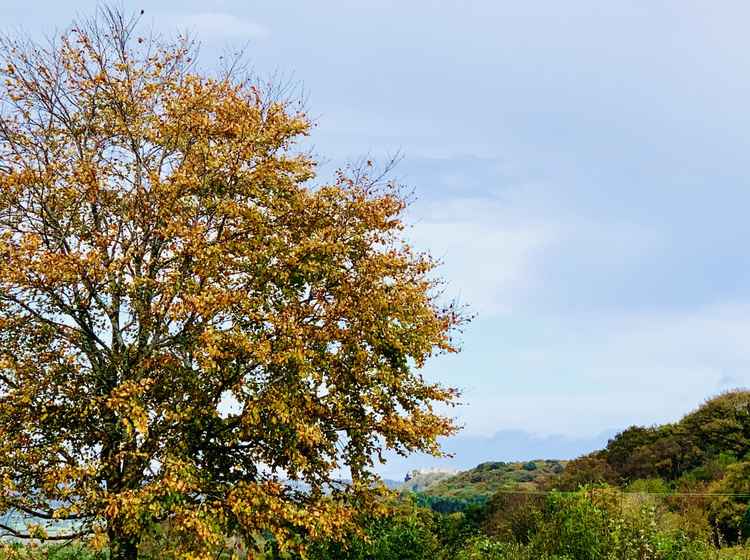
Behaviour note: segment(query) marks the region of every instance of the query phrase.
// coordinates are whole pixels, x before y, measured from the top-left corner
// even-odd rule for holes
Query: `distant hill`
[[[382,479],[382,481],[386,487],[392,490],[400,490],[403,486],[403,481],[401,481],[390,479]]]
[[[418,491],[430,496],[470,500],[483,497],[489,497],[499,490],[508,489],[527,491],[532,491],[537,489],[564,470],[565,461],[539,459],[526,462],[485,462],[472,469],[449,476],[436,477],[434,481],[426,486],[420,487]]]
[[[677,422],[658,426],[633,426],[613,436],[604,448],[570,461],[538,460],[523,462],[490,461],[453,475],[434,471],[412,473],[398,488],[417,493],[429,501],[439,500],[474,502],[490,497],[499,490],[533,491],[543,489],[575,490],[584,484],[599,483],[628,486],[638,482],[642,487],[647,481],[662,480],[668,487],[694,491],[722,479],[731,465],[750,460],[750,391],[737,389],[715,396]]]
[[[569,460],[602,448],[621,430],[603,426],[599,433],[589,436],[541,435],[521,430],[502,429],[491,434],[480,434],[460,433],[454,436],[440,439],[441,448],[450,457],[434,457],[427,454],[415,454],[404,457],[394,453],[386,453],[387,464],[379,468],[381,475],[388,478],[403,479],[404,474],[415,469],[424,470],[431,469],[462,471],[471,469],[481,463],[492,461],[501,461],[510,462],[525,461],[536,457]]]

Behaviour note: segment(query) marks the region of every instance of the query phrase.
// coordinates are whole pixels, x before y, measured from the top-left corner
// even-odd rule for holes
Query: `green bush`
[[[549,497],[547,506],[546,517],[532,543],[539,550],[549,555],[568,556],[577,560],[597,560],[605,558],[608,547],[608,520],[605,511],[599,507],[583,492],[572,494],[553,493]]]
[[[497,470],[505,468],[507,464],[502,461],[492,461],[488,462],[480,463],[474,470],[485,471]]]
[[[325,543],[313,545],[309,553],[309,560],[420,560],[435,559],[441,548],[434,526],[434,515],[431,511],[414,507],[409,504],[403,504],[402,508],[394,512],[390,517],[374,520],[366,527],[366,538],[353,536],[344,543]]]
[[[721,480],[713,484],[710,488],[711,492],[717,494],[725,494],[713,498],[709,508],[709,517],[711,524],[716,530],[717,541],[732,544],[745,541],[750,535],[750,462],[740,462],[728,466],[726,476]]]
[[[670,492],[670,487],[662,478],[648,478],[644,479],[636,479],[626,486],[626,492],[639,493],[663,494],[665,495]]]
[[[484,527],[489,537],[470,542],[463,556],[468,559],[520,558],[569,558],[575,560],[695,560],[707,558],[711,550],[708,539],[694,538],[681,529],[682,524],[678,513],[668,511],[662,498],[642,495],[623,494],[619,489],[605,486],[595,486],[573,493],[553,492],[541,503],[531,501],[539,496],[503,494],[494,496],[490,501]],[[671,516],[672,527],[664,523],[667,515]],[[648,488],[657,483],[647,483]]]
[[[469,541],[465,547],[455,556],[455,560],[574,560],[568,556],[551,555],[541,553],[528,546],[515,543],[506,543],[492,539],[486,536],[479,536]]]
[[[486,507],[482,525],[485,533],[502,541],[527,544],[539,530],[539,526],[543,522],[542,513],[545,503],[544,496],[535,494],[504,492],[499,492],[491,498]]]

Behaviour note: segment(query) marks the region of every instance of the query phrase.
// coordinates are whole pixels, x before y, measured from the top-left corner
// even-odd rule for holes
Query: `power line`
[[[750,498],[750,493],[719,493],[697,492],[658,492],[638,491],[638,492],[608,489],[622,495],[645,496],[676,497],[727,497]],[[595,493],[597,489],[582,490],[576,491],[563,491],[551,490],[547,491],[535,490],[501,490],[494,491],[495,494],[548,495],[579,495],[582,493]]]

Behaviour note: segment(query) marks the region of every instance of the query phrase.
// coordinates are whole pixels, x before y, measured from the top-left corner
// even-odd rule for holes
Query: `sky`
[[[750,36],[746,31],[750,8],[746,2],[651,1],[382,1],[378,2],[213,0],[121,1],[126,10],[145,9],[144,22],[168,33],[188,29],[202,41],[202,63],[210,67],[222,52],[242,47],[259,76],[279,75],[301,87],[316,123],[311,142],[332,167],[367,155],[381,161],[397,151],[404,156],[393,176],[415,192],[406,234],[413,243],[440,258],[448,292],[478,315],[461,336],[462,353],[429,362],[424,375],[463,390],[463,405],[454,412],[465,429],[445,445],[457,458],[440,462],[421,457],[392,461],[381,472],[395,479],[414,466],[470,467],[480,461],[548,456],[571,457],[603,445],[612,434],[627,427],[675,421],[709,397],[728,388],[750,386],[750,219],[750,179],[746,166],[750,145]],[[3,0],[0,27],[41,35],[66,26],[77,13],[92,14],[96,1]]]

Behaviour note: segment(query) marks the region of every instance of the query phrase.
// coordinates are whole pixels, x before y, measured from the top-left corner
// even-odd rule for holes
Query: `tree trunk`
[[[109,544],[110,560],[138,560],[138,541],[135,537],[119,534],[115,531],[111,530],[109,532]]]

